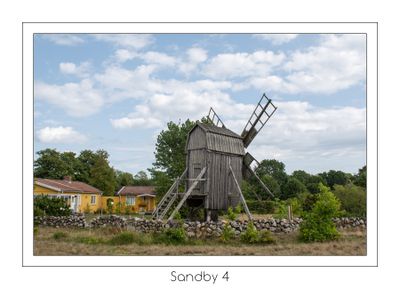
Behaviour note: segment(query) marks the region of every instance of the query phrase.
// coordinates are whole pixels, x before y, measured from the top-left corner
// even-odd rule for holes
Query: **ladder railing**
[[[175,201],[177,197],[179,188],[179,184],[181,180],[185,175],[187,172],[187,167],[180,177],[176,179],[172,186],[171,186],[167,192],[160,201],[157,206],[154,212],[153,213],[153,217],[157,218],[158,219],[162,219],[168,211],[169,209]]]
[[[168,219],[168,221],[172,220],[175,215],[179,210],[186,200],[190,195],[194,189],[201,180],[206,171],[207,166],[206,168],[205,166],[202,170],[191,185],[188,190],[184,195],[178,204],[173,211]]]

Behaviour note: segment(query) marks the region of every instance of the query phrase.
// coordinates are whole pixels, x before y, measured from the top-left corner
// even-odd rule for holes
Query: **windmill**
[[[240,136],[226,127],[215,111],[211,107],[207,118],[209,123],[205,124],[198,122],[188,134],[186,146],[186,169],[176,180],[158,204],[153,214],[154,218],[163,219],[169,210],[173,210],[168,219],[172,219],[185,202],[188,207],[204,207],[206,214],[206,220],[218,220],[218,211],[227,209],[241,203],[248,217],[252,219],[251,215],[240,187],[241,180],[255,177],[264,189],[272,196],[271,192],[258,176],[252,168],[253,163],[259,164],[258,162],[246,149],[275,112],[277,108],[264,93],[250,117]],[[185,184],[185,191],[181,193],[179,189],[181,184]]]

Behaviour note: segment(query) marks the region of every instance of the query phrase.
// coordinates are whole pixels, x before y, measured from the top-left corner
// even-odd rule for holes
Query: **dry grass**
[[[138,255],[142,256],[147,255],[158,255],[162,256],[169,255],[210,255],[219,256],[238,255],[291,256],[328,255],[345,256],[357,255],[359,256],[366,255],[366,231],[343,230],[340,240],[322,243],[299,243],[297,239],[297,233],[276,235],[277,240],[276,244],[262,245],[248,245],[235,242],[231,244],[224,244],[211,240],[201,242],[197,245],[175,245],[177,246],[159,244],[141,245],[135,243],[127,245],[112,245],[105,243],[122,230],[118,229],[61,229],[45,227],[40,227],[34,239],[34,255],[48,256],[73,255]],[[67,234],[62,238],[55,238],[54,235],[61,231]]]

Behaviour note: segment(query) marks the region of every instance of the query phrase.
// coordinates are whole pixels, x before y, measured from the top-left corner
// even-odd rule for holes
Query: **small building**
[[[72,211],[77,213],[88,212],[96,212],[100,210],[102,201],[101,198],[101,191],[95,187],[79,181],[72,181],[70,177],[66,177],[62,180],[39,178],[34,178],[34,196],[45,195],[51,197],[65,199]]]
[[[130,207],[132,212],[137,212],[150,213],[154,211],[155,207],[155,199],[156,195],[154,186],[123,186],[115,195],[118,199],[119,204],[116,204],[116,206],[121,205]]]
[[[239,202],[239,197],[237,191],[237,187],[231,174],[230,166],[239,184],[242,182],[242,169],[243,157],[245,153],[242,137],[230,130],[224,127],[220,127],[210,124],[197,123],[189,133],[186,146],[187,158],[186,157],[187,177],[187,188],[189,188],[195,179],[205,167],[207,168],[203,178],[193,191],[187,201],[188,206],[198,207],[202,206],[212,214],[216,214],[218,210],[225,210],[231,206],[236,206]]]

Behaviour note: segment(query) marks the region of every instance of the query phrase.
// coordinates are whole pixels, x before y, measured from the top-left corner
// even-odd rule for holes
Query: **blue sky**
[[[365,34],[333,34],[154,34],[36,34],[34,40],[34,59],[35,151],[48,148],[79,153],[83,149],[106,149],[110,154],[110,162],[117,169],[133,173],[150,168],[154,158],[155,139],[168,121],[195,120],[207,114],[211,105],[220,116],[227,127],[240,134],[260,97],[265,92],[279,108],[248,149],[257,159],[274,158],[284,162],[288,172],[299,169],[314,173],[335,169],[353,173],[365,164],[366,125],[365,62]]]

